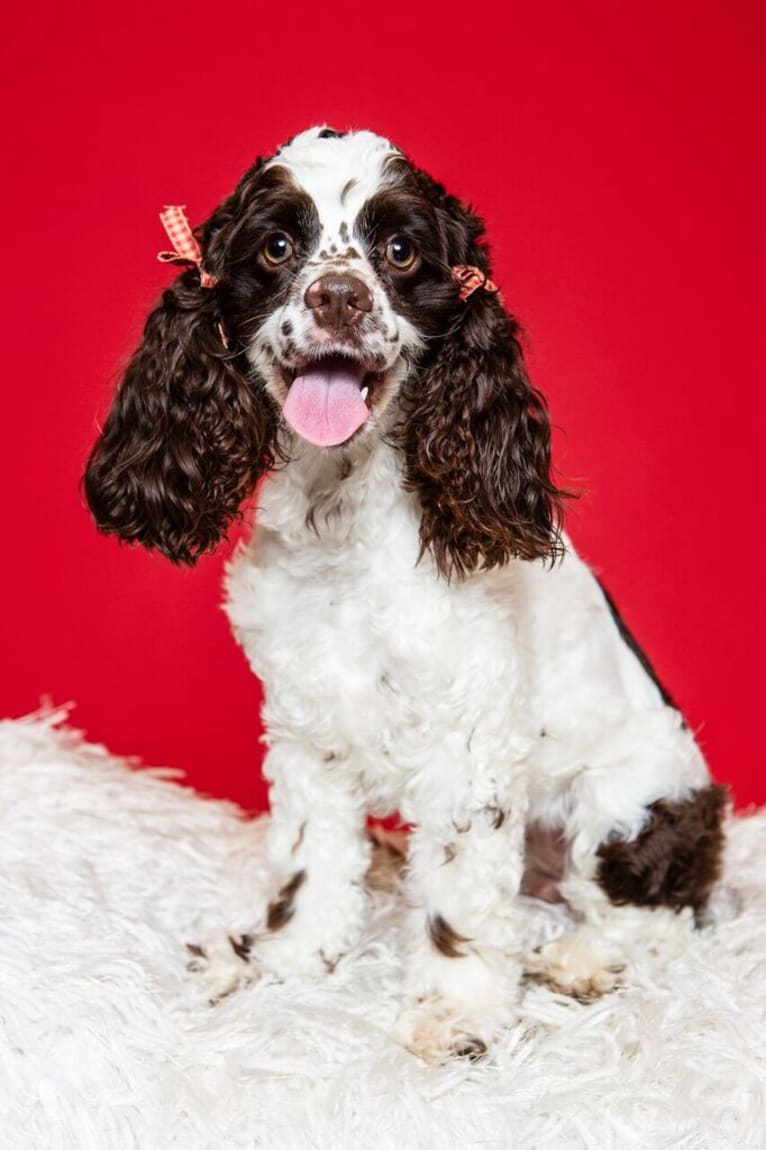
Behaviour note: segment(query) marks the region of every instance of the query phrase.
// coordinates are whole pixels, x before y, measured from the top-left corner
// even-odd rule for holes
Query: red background
[[[78,703],[72,720],[117,751],[185,768],[195,786],[258,807],[266,801],[258,773],[258,689],[218,607],[222,556],[206,559],[190,573],[96,535],[76,488],[96,424],[151,302],[172,273],[153,259],[164,241],[155,214],[164,203],[186,203],[193,222],[202,220],[253,159],[312,122],[369,127],[389,136],[488,217],[498,281],[528,330],[533,378],[549,396],[558,432],[555,455],[564,478],[588,490],[568,523],[576,543],[601,574],[701,737],[717,778],[732,782],[739,802],[766,799],[760,738],[764,653],[761,504],[764,399],[763,306],[763,6],[755,3],[587,3],[468,5],[335,3],[300,11],[284,3],[150,4],[142,1],[109,14],[104,6],[26,5],[16,18],[19,35],[5,40],[10,128],[3,254],[7,327],[3,373],[4,611],[1,711],[14,716],[36,707],[42,695]]]

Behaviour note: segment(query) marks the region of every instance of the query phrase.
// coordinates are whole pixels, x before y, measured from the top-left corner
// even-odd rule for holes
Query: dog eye
[[[278,232],[271,235],[266,241],[263,246],[262,251],[265,261],[272,266],[277,266],[285,263],[291,258],[294,252],[294,247],[289,237],[285,233]]]
[[[395,236],[387,243],[385,251],[385,258],[390,265],[398,270],[407,270],[413,266],[417,257],[417,251],[413,243],[404,236]]]

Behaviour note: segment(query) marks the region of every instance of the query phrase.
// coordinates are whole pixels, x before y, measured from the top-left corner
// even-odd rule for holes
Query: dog
[[[493,284],[482,220],[387,140],[371,132],[305,131],[252,167],[196,234],[176,208],[164,219],[175,248],[161,258],[186,265],[150,316],[88,463],[83,486],[98,528],[188,565],[220,543],[261,477],[257,528],[227,569],[227,610],[233,629],[265,691],[264,717],[272,815],[267,839],[275,886],[262,932],[235,947],[256,971],[323,973],[355,945],[364,924],[371,849],[365,819],[398,812],[411,827],[407,867],[408,971],[399,1037],[426,1061],[482,1056],[513,1015],[525,970],[560,991],[588,1000],[618,985],[631,945],[648,941],[671,948],[699,921],[720,873],[726,790],[712,782],[695,738],[606,593],[562,532],[565,495],[551,475],[549,409],[525,372],[518,325]],[[566,901],[577,925],[525,960],[521,946],[529,893]],[[533,856],[549,859],[534,879]]]

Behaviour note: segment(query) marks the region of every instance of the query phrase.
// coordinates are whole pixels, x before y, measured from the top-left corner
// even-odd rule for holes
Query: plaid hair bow
[[[178,264],[192,264],[199,269],[201,287],[212,288],[217,282],[216,277],[205,271],[202,265],[202,253],[185,213],[185,207],[180,205],[165,206],[159,214],[160,221],[173,247],[173,251],[159,252],[157,258],[160,262]]]
[[[492,294],[499,293],[499,288],[491,279],[477,267],[472,265],[457,265],[452,268],[453,277],[460,286],[459,299],[465,302],[477,289],[482,289]]]

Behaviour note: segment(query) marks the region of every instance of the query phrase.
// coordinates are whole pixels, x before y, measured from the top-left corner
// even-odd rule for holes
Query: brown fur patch
[[[294,900],[297,893],[306,878],[306,872],[302,870],[297,872],[292,878],[280,891],[277,899],[268,906],[266,925],[269,930],[275,931],[283,927],[292,917],[294,913]]]
[[[243,934],[237,938],[233,936],[229,935],[228,940],[235,954],[244,962],[249,962],[249,956],[253,945],[254,939],[252,935],[248,934]]]
[[[548,828],[537,821],[527,825],[525,835],[525,867],[520,890],[523,895],[540,899],[549,902],[564,902],[558,886],[565,873],[568,854],[568,843],[562,830],[558,828]]]
[[[430,915],[428,921],[428,930],[432,944],[446,957],[453,958],[465,957],[465,952],[460,949],[460,945],[470,940],[460,934],[451,927],[440,914]]]
[[[487,1044],[481,1039],[474,1036],[470,1036],[465,1039],[455,1049],[454,1056],[472,1062],[480,1062],[486,1058],[488,1051]]]
[[[600,860],[596,879],[612,902],[618,905],[665,906],[678,911],[689,905],[697,913],[703,909],[720,874],[724,841],[723,821],[727,800],[727,788],[712,784],[699,790],[687,801],[659,800],[648,807],[651,819],[632,841],[606,841],[599,846],[597,853]]]
[[[407,835],[401,832],[387,830],[376,824],[368,830],[368,836],[373,846],[371,860],[366,876],[366,885],[373,890],[391,890],[401,875],[407,858]]]

